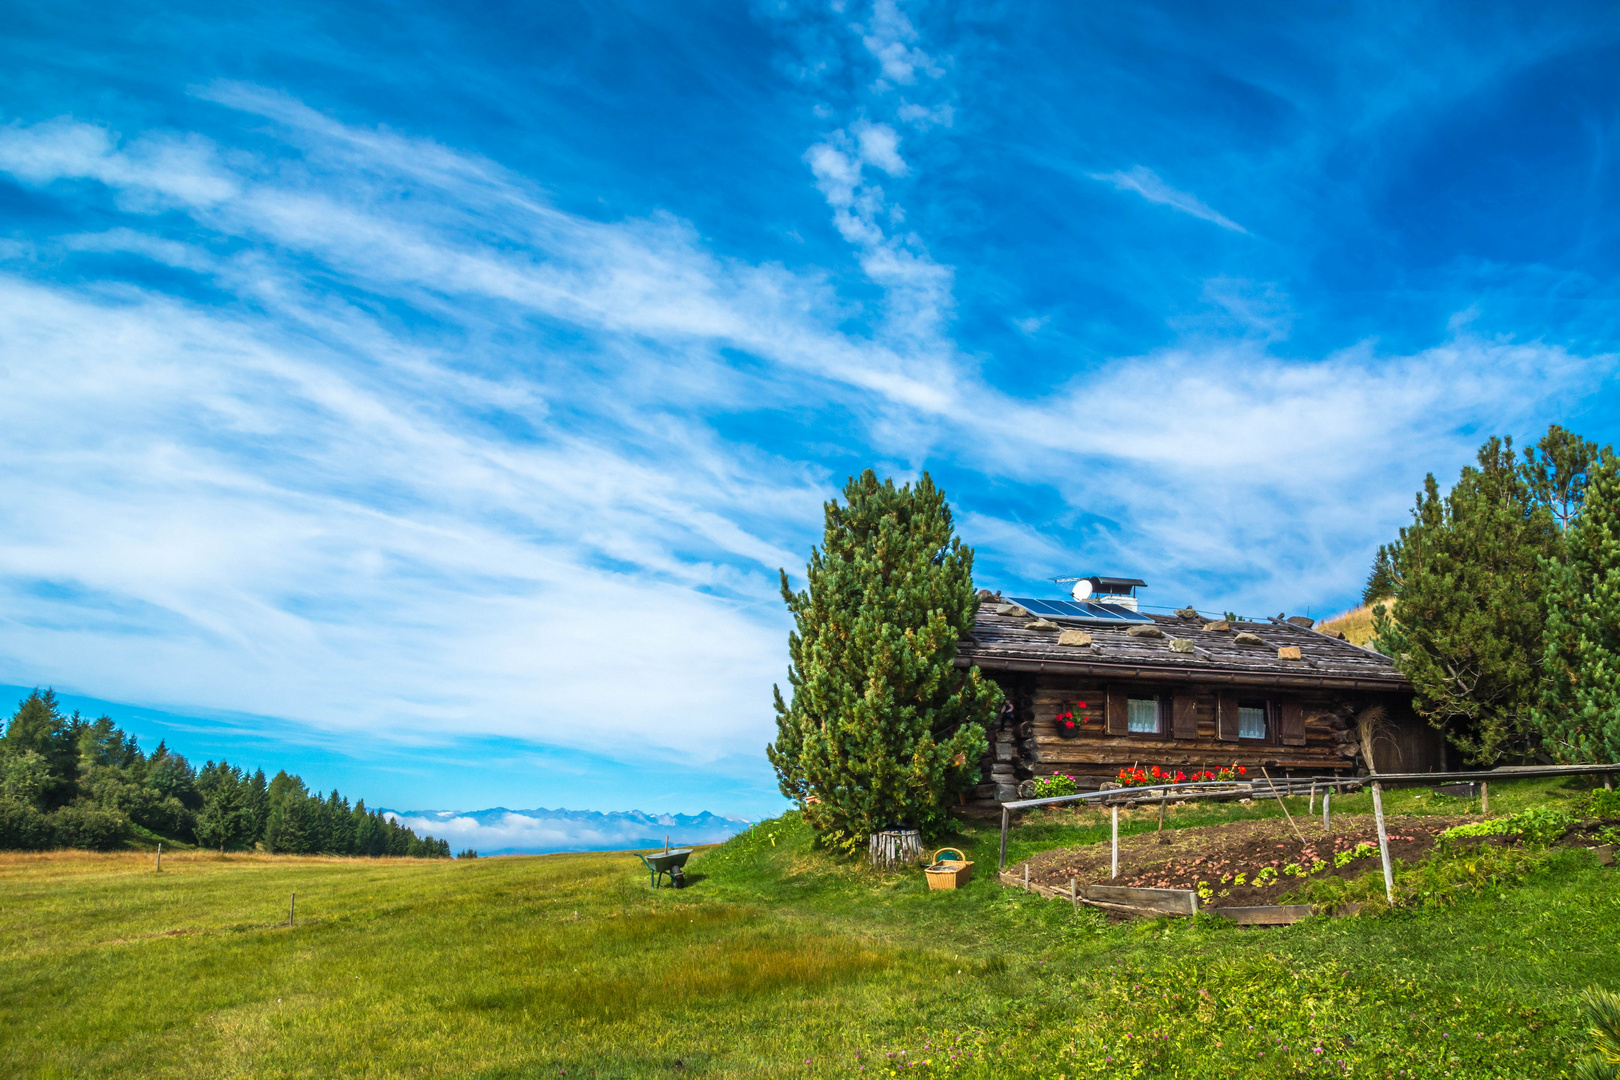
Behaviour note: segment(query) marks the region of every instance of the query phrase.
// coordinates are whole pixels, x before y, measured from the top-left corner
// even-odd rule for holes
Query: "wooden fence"
[[[1078,802],[1093,802],[1114,807],[1196,800],[1222,800],[1304,794],[1308,791],[1346,791],[1372,785],[1385,866],[1386,886],[1392,892],[1392,879],[1382,818],[1381,788],[1388,786],[1430,785],[1457,782],[1481,783],[1483,808],[1488,813],[1488,781],[1566,776],[1595,775],[1611,776],[1620,772],[1620,763],[1583,765],[1506,767],[1484,771],[1433,773],[1375,774],[1360,777],[1268,778],[1236,782],[1201,782],[1112,789],[1036,799],[1002,802],[1001,828],[998,869],[1005,869],[1008,832],[1013,811]],[[1117,860],[1117,815],[1115,840]]]

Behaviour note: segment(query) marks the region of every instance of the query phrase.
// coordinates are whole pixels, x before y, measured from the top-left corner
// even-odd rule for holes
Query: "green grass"
[[[21,1077],[129,1076],[778,1077],[941,1075],[976,1077],[1559,1077],[1585,1043],[1574,1000],[1587,985],[1620,985],[1620,878],[1582,851],[1549,856],[1516,886],[1455,895],[1456,904],[1254,931],[1207,919],[1117,924],[994,884],[996,830],[975,828],[959,839],[977,862],[975,882],[960,892],[929,892],[917,872],[879,876],[826,858],[791,814],[692,859],[693,889],[651,892],[639,863],[624,855],[573,855],[463,861],[382,861],[165,853],[163,874],[152,873],[150,854],[0,856],[0,1073]],[[1015,829],[1008,858],[1107,837],[1101,811],[1047,813]],[[1492,815],[1569,798],[1574,788],[1527,780],[1492,793]],[[1171,810],[1170,828],[1278,814],[1276,802]],[[1387,813],[1467,813],[1462,801],[1390,792]],[[1337,813],[1369,812],[1366,795],[1334,800]],[[1124,821],[1127,834],[1155,827],[1147,810]],[[285,927],[288,894],[297,890],[299,925]]]

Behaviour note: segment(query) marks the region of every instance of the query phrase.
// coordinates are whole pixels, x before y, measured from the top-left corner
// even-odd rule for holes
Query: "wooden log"
[[[922,861],[922,853],[920,832],[914,828],[913,829],[881,830],[872,834],[869,840],[869,861],[872,866],[882,869],[886,869],[901,865],[912,865]]]
[[[1091,885],[1081,887],[1080,897],[1089,901],[1136,908],[1160,914],[1192,916],[1198,909],[1198,895],[1192,890],[1140,888],[1120,886]]]
[[[1111,878],[1118,878],[1119,856],[1119,807],[1116,803],[1112,809],[1112,837],[1111,860]]]
[[[1382,785],[1375,780],[1372,785],[1373,799],[1383,872],[1386,888],[1386,896],[1389,904],[1394,904],[1392,867],[1390,859],[1387,834],[1381,799]]]
[[[1206,913],[1220,916],[1240,925],[1287,925],[1310,917],[1315,913],[1311,905],[1271,905],[1267,906],[1205,908]]]

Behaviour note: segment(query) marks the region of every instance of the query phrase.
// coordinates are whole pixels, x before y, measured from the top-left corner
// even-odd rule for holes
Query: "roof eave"
[[[1413,688],[1405,678],[1394,673],[1387,677],[1379,677],[1258,671],[1213,666],[1193,668],[1148,665],[1126,662],[1047,660],[1013,657],[976,655],[964,649],[955,660],[958,667],[976,666],[984,670],[1098,676],[1166,682],[1236,685],[1258,685],[1361,690],[1409,694]]]

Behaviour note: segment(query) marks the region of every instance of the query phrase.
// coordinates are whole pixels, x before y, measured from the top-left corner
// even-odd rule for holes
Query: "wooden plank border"
[[[1222,917],[1240,925],[1266,926],[1291,924],[1327,911],[1318,912],[1312,905],[1272,905],[1229,907],[1200,906],[1194,890],[1152,889],[1118,886],[1080,886],[1075,882],[1067,889],[1027,881],[1027,863],[1018,872],[1003,871],[997,877],[1004,887],[1016,888],[1047,899],[1068,901],[1076,907],[1083,905],[1134,917],[1189,917],[1199,912]],[[1359,914],[1361,904],[1353,903],[1338,906],[1331,913],[1335,918]]]

